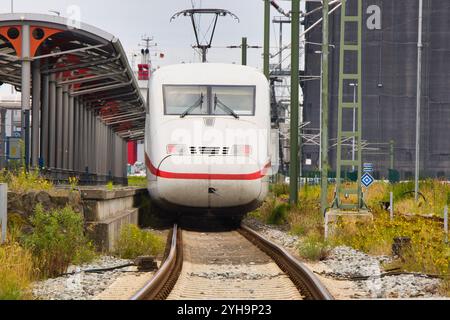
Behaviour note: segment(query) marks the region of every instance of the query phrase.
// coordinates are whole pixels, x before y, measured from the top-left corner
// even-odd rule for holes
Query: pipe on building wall
[[[96,167],[97,153],[97,133],[97,129],[96,125],[97,121],[94,111],[91,112],[92,123],[91,121],[92,127],[92,136],[90,148],[90,153],[91,165],[92,169],[91,172],[95,174],[98,174],[97,165]]]
[[[87,107],[88,109],[88,104],[85,104],[84,109],[84,122],[83,133],[84,131],[83,138],[83,157],[82,161],[83,169],[87,174],[89,171],[88,156],[88,151],[89,131],[89,119],[88,112]]]
[[[40,121],[41,125],[40,140],[40,156],[39,156],[42,161],[42,164],[45,168],[49,166],[49,142],[50,138],[49,133],[49,101],[50,103],[49,96],[49,88],[50,82],[49,84],[50,79],[49,75],[43,75],[41,80],[42,84],[41,91],[41,117]]]
[[[92,171],[92,167],[89,156],[92,151],[93,150],[89,147],[92,143],[92,120],[91,113],[88,109],[86,110],[87,126],[86,148],[85,155],[86,170],[88,174]]]
[[[73,142],[73,170],[75,171],[79,171],[79,140],[80,120],[79,115],[80,115],[78,102],[79,102],[78,98],[74,98],[73,103],[74,121]]]
[[[74,120],[75,122],[74,113],[74,97],[69,97],[68,112],[68,169],[73,171],[74,167],[74,153],[75,155],[74,148]]]
[[[57,121],[55,125],[56,125],[56,133],[57,131],[56,140],[56,168],[61,169],[63,166],[63,157],[64,153],[63,144],[63,120],[64,122],[63,113],[63,88],[60,86],[56,86],[56,117]]]
[[[25,164],[28,169],[30,158],[30,107],[31,85],[31,69],[30,46],[30,27],[27,23],[22,26],[22,43],[21,82],[21,103],[22,107],[21,130],[21,134],[25,144],[25,155],[21,155],[25,157]]]
[[[32,126],[31,149],[31,166],[36,168],[39,164],[40,134],[40,120],[41,98],[41,81],[40,62],[41,61],[37,60],[32,63]]]
[[[48,132],[49,130],[48,148],[48,152],[47,156],[48,160],[48,167],[52,168],[56,168],[57,164],[56,165],[57,137],[56,131],[57,129],[57,121],[56,110],[57,100],[56,78],[55,74],[51,74],[50,78],[49,87],[49,125]]]
[[[63,114],[63,129],[62,127],[63,133],[63,158],[62,167],[59,168],[64,170],[68,169],[69,147],[68,149],[69,143],[69,97],[68,86],[66,85],[67,86],[63,86],[63,108],[62,106]]]
[[[123,139],[122,142],[122,174],[118,177],[125,178],[127,177],[127,141]]]

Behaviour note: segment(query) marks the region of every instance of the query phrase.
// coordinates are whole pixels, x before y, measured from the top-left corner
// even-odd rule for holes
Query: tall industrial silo
[[[413,178],[415,162],[417,72],[417,57],[419,0],[363,0],[363,41],[362,45],[363,63],[362,75],[363,79],[363,139],[369,143],[368,149],[363,151],[363,161],[373,163],[378,177],[387,177],[390,164],[389,143],[392,139],[395,143],[394,156],[394,168],[400,172],[402,179]],[[432,0],[423,0],[423,51],[422,74],[421,150],[420,154],[421,176],[432,177],[450,177],[450,127],[450,18],[450,1]],[[330,116],[329,121],[330,139],[336,139],[337,129],[339,66],[340,8],[330,18],[330,41],[335,47],[330,49]],[[309,128],[320,128],[320,81],[307,81],[304,87],[304,122],[311,122]],[[320,75],[321,63],[320,47],[311,43],[320,43],[322,38],[322,27],[318,27],[307,35],[306,56],[306,74],[314,76]],[[319,160],[319,147],[307,145],[303,147],[303,160],[312,159],[312,165],[303,164],[303,171],[317,171]],[[322,17],[320,10],[305,21],[307,27]],[[330,153],[331,166],[335,171],[336,151],[334,147]],[[319,5],[315,3],[308,3],[308,12]],[[346,88],[345,93],[351,95],[351,88]],[[356,0],[347,0],[350,6]],[[345,122],[353,122],[350,117]]]

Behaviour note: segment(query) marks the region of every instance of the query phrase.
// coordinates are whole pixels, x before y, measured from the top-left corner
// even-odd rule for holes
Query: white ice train
[[[146,121],[145,155],[148,177],[148,188],[152,201],[159,207],[172,213],[205,213],[233,215],[246,213],[258,207],[267,195],[271,170],[270,97],[269,83],[263,75],[254,68],[236,65],[203,63],[205,64],[182,64],[162,68],[155,72],[150,82],[149,97],[149,108]]]

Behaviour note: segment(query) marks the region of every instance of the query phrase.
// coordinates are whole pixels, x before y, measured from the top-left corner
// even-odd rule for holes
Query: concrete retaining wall
[[[120,233],[122,227],[128,224],[133,224],[137,225],[139,222],[139,213],[140,199],[146,194],[147,190],[143,189],[127,188],[123,188],[109,191],[104,189],[87,188],[81,190],[81,195],[84,211],[84,215],[86,222],[86,226],[88,234],[94,241],[99,250],[109,252],[114,250],[116,241],[118,240]]]
[[[47,210],[63,208],[67,205],[73,206],[74,210],[84,217],[87,234],[94,242],[99,251],[106,252],[110,252],[114,250],[115,244],[119,237],[121,228],[125,225],[130,224],[139,224],[140,217],[142,218],[148,210],[144,207],[148,205],[146,202],[148,198],[146,189],[138,189],[130,187],[118,188],[110,191],[102,187],[82,187],[78,190],[62,189],[55,189],[51,191],[29,192],[23,194],[10,192],[8,194],[8,216],[17,215],[23,220],[27,222],[29,217],[33,215],[35,206],[39,203]],[[26,229],[30,229],[30,226],[25,226]]]

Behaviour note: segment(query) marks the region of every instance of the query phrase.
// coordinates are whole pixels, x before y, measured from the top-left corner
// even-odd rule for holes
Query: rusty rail
[[[333,300],[334,298],[314,274],[307,268],[283,248],[267,240],[251,229],[242,225],[238,232],[274,260],[277,265],[286,273],[306,299],[313,300]],[[170,236],[171,240],[169,252],[161,267],[150,281],[131,298],[131,300],[162,300],[166,299],[175,285],[180,275],[183,262],[182,233],[180,228],[175,224]]]
[[[335,300],[329,292],[314,274],[305,266],[283,248],[276,244],[271,242],[246,226],[241,226],[240,233],[251,242],[273,259],[276,263],[290,278],[307,300]]]
[[[179,277],[181,270],[183,261],[182,238],[182,233],[180,228],[176,225],[174,225],[171,235],[171,244],[169,253],[159,269],[151,280],[129,300],[165,300],[170,293]]]

